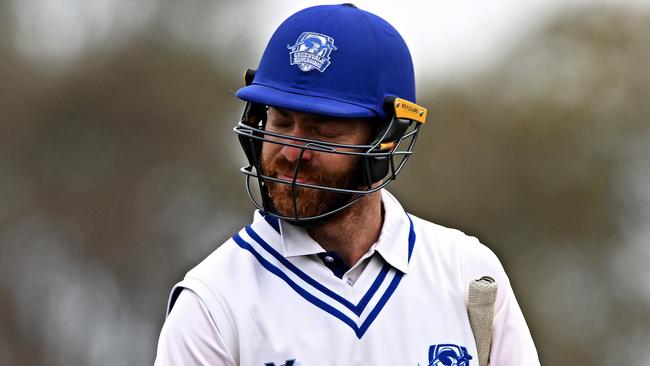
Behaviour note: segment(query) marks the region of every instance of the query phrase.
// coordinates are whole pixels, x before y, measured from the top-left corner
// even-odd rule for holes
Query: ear
[[[240,122],[254,129],[258,129],[263,130],[266,122],[266,106],[264,105],[251,102],[246,102],[244,108]],[[239,135],[239,140],[241,145],[250,164],[258,169],[259,169],[262,144],[261,140],[253,137],[263,137],[260,133],[253,130],[251,136]],[[247,86],[253,82],[256,70],[254,69],[248,69],[244,75],[244,79]]]
[[[414,123],[425,123],[427,112],[426,108],[420,106],[414,103],[392,96],[387,96],[384,101],[384,107],[386,111],[388,123],[386,127],[378,136],[379,141],[374,142],[378,147],[369,153],[378,152],[389,152],[395,149],[400,141],[404,136],[409,128]],[[382,156],[372,156],[366,157],[361,160],[362,174],[362,181],[365,185],[369,186],[384,179],[390,172],[391,161],[394,157],[391,155],[384,155]]]

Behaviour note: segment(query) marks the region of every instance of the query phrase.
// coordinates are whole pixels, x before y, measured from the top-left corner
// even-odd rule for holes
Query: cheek
[[[354,156],[348,155],[340,155],[324,153],[318,157],[319,166],[323,167],[325,171],[336,172],[347,172],[353,169],[356,165],[358,158]]]
[[[262,159],[269,159],[269,158],[278,154],[282,146],[282,145],[277,144],[268,142],[264,142],[262,145],[262,150],[261,155]]]

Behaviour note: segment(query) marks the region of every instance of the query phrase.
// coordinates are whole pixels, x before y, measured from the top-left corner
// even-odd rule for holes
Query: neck
[[[309,235],[327,251],[335,251],[349,267],[354,266],[377,240],[380,234],[383,222],[383,212],[380,192],[375,192],[364,197],[347,209],[331,218],[328,222],[320,226],[307,229]]]

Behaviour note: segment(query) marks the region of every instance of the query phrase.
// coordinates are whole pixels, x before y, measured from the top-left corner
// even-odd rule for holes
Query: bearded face
[[[291,185],[295,174],[297,183],[344,189],[356,190],[360,188],[357,180],[359,160],[357,156],[305,149],[302,145],[306,145],[305,139],[347,145],[357,145],[366,144],[370,139],[373,132],[373,120],[367,119],[341,118],[322,116],[277,108],[269,107],[267,113],[266,130],[278,135],[268,137],[263,143],[261,158],[261,174],[286,181],[285,183],[266,181],[269,196],[280,215],[295,218],[308,218],[324,214],[343,201],[351,198],[349,194],[336,193],[313,188],[295,186]],[[341,151],[350,152],[359,151],[345,146]],[[295,172],[299,162],[299,172]]]
[[[269,195],[279,214],[285,216],[303,218],[317,216],[324,213],[342,199],[348,198],[350,195],[299,186],[292,187],[291,182],[294,176],[297,161],[291,162],[281,154],[262,154],[262,169],[264,175],[287,180],[287,184],[267,181]],[[356,189],[354,182],[356,175],[357,161],[348,156],[337,156],[343,160],[336,169],[329,169],[325,167],[315,167],[312,160],[302,162],[297,175],[297,182],[337,188]],[[294,203],[294,188],[296,198]]]

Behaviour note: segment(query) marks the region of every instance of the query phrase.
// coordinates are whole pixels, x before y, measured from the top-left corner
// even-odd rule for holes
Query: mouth
[[[276,177],[279,179],[287,181],[293,182],[294,177],[281,174],[280,174]],[[305,179],[298,177],[295,179],[296,183],[308,183]]]

